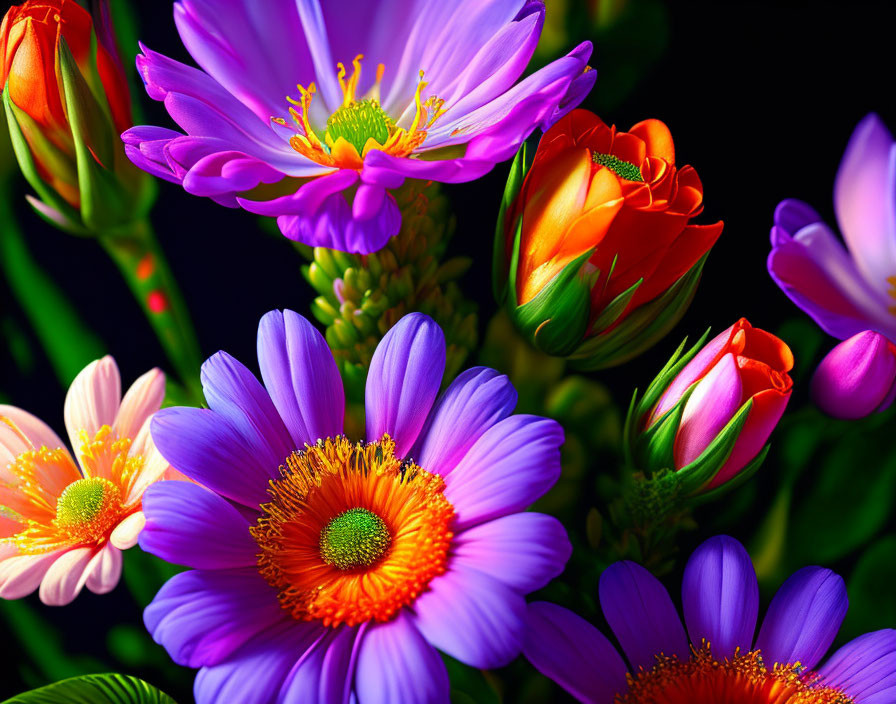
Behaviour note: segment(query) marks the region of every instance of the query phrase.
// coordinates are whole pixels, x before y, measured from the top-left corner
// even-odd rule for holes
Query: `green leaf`
[[[175,700],[156,688],[141,680],[130,676],[110,673],[86,675],[71,678],[20,694],[6,700],[3,704],[175,704]]]
[[[506,237],[504,226],[507,211],[520,192],[527,170],[527,147],[524,141],[513,160],[503,195],[497,221],[493,246],[492,275],[493,293],[496,301],[500,304],[503,300],[506,292],[507,278],[507,271],[505,267]],[[521,228],[521,221],[516,225]]]

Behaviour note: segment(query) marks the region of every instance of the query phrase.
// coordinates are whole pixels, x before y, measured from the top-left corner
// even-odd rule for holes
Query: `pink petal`
[[[119,437],[135,439],[152,414],[160,408],[165,394],[165,375],[160,369],[154,368],[141,376],[130,387],[121,401],[114,427]]]
[[[122,554],[120,549],[108,544],[95,554],[88,564],[85,570],[87,589],[96,594],[104,594],[110,592],[117,584],[121,576],[122,564]]]
[[[692,393],[686,404],[675,442],[674,452],[676,469],[680,469],[697,459],[735,414],[741,405],[742,386],[734,355],[729,353],[725,355],[699,383]]]
[[[16,599],[21,598],[29,594],[37,588],[55,559],[59,556],[60,552],[53,552],[48,554],[12,556],[0,561],[0,597],[7,599]]]
[[[116,526],[113,530],[110,537],[110,541],[113,546],[119,550],[126,550],[135,545],[146,522],[145,515],[141,510],[127,517]]]
[[[4,467],[18,455],[31,448],[22,435],[36,448],[43,446],[53,449],[64,447],[64,443],[54,431],[40,419],[24,410],[10,405],[0,405],[0,419],[6,419],[6,422],[0,422],[0,467]]]
[[[79,431],[86,430],[89,436],[93,436],[102,425],[112,426],[118,413],[121,399],[121,385],[119,371],[113,358],[108,355],[101,359],[93,362],[83,369],[77,376],[70,387],[65,400],[64,411],[65,424],[75,455],[79,454],[80,444]]]
[[[169,464],[158,451],[154,443],[150,439],[143,454],[144,460],[143,467],[132,480],[132,483],[124,502],[126,506],[136,503],[140,498],[148,486],[157,481],[163,479],[171,468]],[[186,477],[178,472],[178,479],[186,479]]]
[[[47,571],[40,585],[39,594],[41,601],[45,604],[51,606],[63,606],[72,602],[84,586],[87,578],[86,569],[96,552],[94,548],[83,547],[72,549],[64,553],[55,560]]]

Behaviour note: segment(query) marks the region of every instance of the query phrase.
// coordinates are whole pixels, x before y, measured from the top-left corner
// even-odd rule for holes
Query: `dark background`
[[[684,335],[700,334],[708,325],[719,331],[744,315],[757,326],[776,331],[785,320],[801,315],[767,276],[768,234],[775,205],[786,196],[807,199],[833,225],[831,197],[836,168],[854,125],[871,110],[896,129],[896,106],[893,3],[815,2],[659,2],[667,21],[667,46],[627,96],[602,97],[602,88],[630,69],[627,59],[640,54],[655,38],[646,35],[597,45],[591,63],[599,72],[594,92],[584,105],[623,129],[649,116],[663,119],[673,132],[679,164],[692,163],[704,182],[705,210],[700,222],[726,221],[724,233],[709,259],[694,304],[676,329],[650,352],[615,372],[594,375],[610,387],[618,404],[626,406],[633,387],[646,385]],[[255,367],[255,332],[260,316],[270,309],[290,307],[306,315],[313,292],[301,276],[301,260],[286,241],[261,230],[255,216],[188,195],[178,186],[162,182],[152,220],[182,288],[206,356],[222,348]],[[165,357],[118,273],[97,245],[45,227],[24,203],[25,185],[21,185],[20,220],[33,253],[117,359],[125,385],[151,366],[165,366]],[[491,237],[507,168],[504,164],[479,182],[447,188],[457,213],[458,229],[450,250],[474,257],[473,268],[463,281],[467,295],[479,302],[482,330],[495,309],[489,285]],[[0,347],[0,392],[7,401],[30,410],[62,432],[63,388],[58,382],[4,281],[0,281],[1,314],[33,348],[32,364],[22,370],[4,346]],[[126,612],[135,623],[134,604],[122,587],[102,598],[85,592],[65,610],[43,607],[34,596],[27,602],[53,625],[66,650],[104,654],[103,634]],[[153,50],[189,62],[177,36],[168,1],[137,1],[142,38]],[[34,684],[19,652],[3,658],[0,698]],[[156,671],[138,672],[189,702],[189,672],[177,682],[159,680]],[[147,123],[171,126],[164,110],[141,93]],[[797,388],[793,403],[803,403],[806,392]],[[12,639],[2,638],[15,651]]]

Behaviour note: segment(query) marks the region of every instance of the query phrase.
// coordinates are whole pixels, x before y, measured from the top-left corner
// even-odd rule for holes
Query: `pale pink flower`
[[[21,599],[39,587],[40,600],[49,605],[68,605],[85,586],[97,595],[111,591],[120,579],[123,550],[135,545],[145,522],[141,503],[144,490],[170,469],[151,441],[148,420],[160,408],[165,392],[165,376],[156,368],[139,377],[122,398],[119,370],[112,356],[107,356],[88,365],[74,380],[65,399],[64,420],[73,454],[50,427],[30,413],[12,406],[0,405],[0,598]]]

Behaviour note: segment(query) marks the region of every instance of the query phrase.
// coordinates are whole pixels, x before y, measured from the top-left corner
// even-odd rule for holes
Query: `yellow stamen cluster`
[[[117,486],[108,480],[97,477],[88,477],[74,482],[65,489],[58,499],[54,525],[74,543],[91,543],[101,541],[117,523],[121,512],[122,504],[121,492]]]
[[[337,64],[337,76],[343,96],[342,104],[328,119],[322,140],[310,124],[309,111],[316,87],[313,82],[307,87],[297,86],[300,96],[298,100],[286,97],[293,107],[288,110],[300,133],[291,137],[290,144],[295,150],[320,164],[337,168],[361,169],[364,157],[372,150],[380,150],[394,156],[407,157],[425,141],[428,129],[445,112],[444,101],[434,96],[423,102],[422,93],[427,85],[421,71],[414,98],[416,110],[414,118],[407,129],[398,127],[380,106],[380,88],[385,69],[384,64],[378,64],[375,83],[365,98],[358,97],[357,93],[361,75],[361,61],[363,54],[354,58],[352,75],[346,80],[346,67],[341,63]],[[284,126],[288,123],[282,118],[272,118],[274,122]]]
[[[708,643],[699,649],[693,648],[692,657],[686,661],[663,655],[657,656],[657,664],[651,669],[628,675],[628,692],[616,696],[616,704],[748,704],[854,704],[854,700],[839,689],[824,686],[817,676],[804,670],[800,664],[776,665],[769,671],[757,650],[741,654],[739,649],[731,659],[718,660],[712,655]]]

